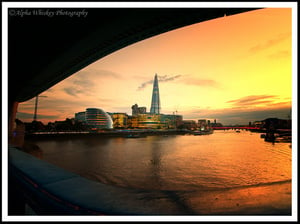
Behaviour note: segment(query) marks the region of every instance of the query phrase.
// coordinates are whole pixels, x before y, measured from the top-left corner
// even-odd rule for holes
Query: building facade
[[[161,118],[160,120],[163,128],[168,129],[176,129],[182,125],[182,123],[183,117],[181,115],[169,114],[161,114]]]
[[[138,128],[138,117],[136,116],[128,116],[128,128],[135,129],[133,128]]]
[[[158,114],[152,114],[146,113],[148,114],[139,114],[138,117],[138,128],[145,129],[158,129],[162,128],[162,125],[160,121],[160,115]]]
[[[207,130],[208,128],[208,124],[206,120],[207,119],[199,119],[198,122],[198,128],[201,130]]]
[[[103,129],[112,129],[113,127],[113,122],[111,116],[107,113],[102,110],[103,109],[93,108],[87,108],[85,114],[86,112],[86,122],[90,130],[94,130],[95,131]]]
[[[125,113],[111,113],[110,116],[112,117],[113,123],[113,128],[119,129],[122,128],[127,128],[128,126],[128,115]]]
[[[75,113],[75,120],[83,122],[87,121],[86,120],[86,112],[84,111],[85,112],[81,112]]]
[[[146,114],[146,107],[140,107],[136,104],[135,104],[131,107],[132,109],[132,116],[137,116],[139,114]]]
[[[161,109],[160,105],[160,101],[159,90],[157,74],[155,74],[153,86],[152,98],[151,105],[150,114],[160,114],[160,109]]]
[[[183,120],[182,123],[183,128],[190,130],[193,130],[197,129],[197,125],[196,121],[192,120]]]

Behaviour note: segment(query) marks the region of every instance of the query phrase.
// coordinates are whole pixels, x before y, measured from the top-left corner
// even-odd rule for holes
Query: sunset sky
[[[272,117],[287,119],[292,106],[292,8],[266,8],[230,16],[226,16],[177,29],[145,40],[131,45],[113,53],[97,61],[54,86],[41,94],[38,107],[38,119],[46,124],[51,121],[73,118],[75,113],[83,111],[87,108],[100,108],[108,112],[124,112],[131,116],[131,105],[136,104],[150,111],[154,75],[158,74],[161,106],[161,114],[172,114],[176,111],[186,119],[211,119],[226,125],[243,124]],[[33,119],[35,98],[26,102],[19,104],[17,118],[30,123]]]

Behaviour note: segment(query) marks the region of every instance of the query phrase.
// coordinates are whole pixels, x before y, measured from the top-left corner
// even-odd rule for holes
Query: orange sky
[[[177,29],[145,40],[126,47],[103,58],[78,72],[41,94],[48,97],[39,98],[38,119],[46,123],[50,121],[61,120],[74,117],[75,112],[85,111],[88,107],[100,108],[108,112],[125,112],[131,115],[131,106],[136,103],[140,106],[146,106],[149,113],[151,103],[152,83],[155,73],[159,78],[159,85],[161,105],[161,113],[171,114],[175,111],[186,119],[215,119],[224,124],[243,124],[272,117],[287,119],[291,109],[292,101],[292,8],[266,8],[230,16],[223,17]],[[24,121],[32,121],[34,109],[34,98],[19,105],[17,117]]]

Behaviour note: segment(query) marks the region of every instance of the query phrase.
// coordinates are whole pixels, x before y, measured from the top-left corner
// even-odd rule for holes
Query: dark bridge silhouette
[[[113,8],[64,9],[71,11],[84,10],[89,14],[85,17],[13,16],[13,13],[21,8],[8,8],[8,19],[8,107],[9,125],[8,129],[9,144],[13,138],[13,129],[18,103],[27,101],[83,68],[101,58],[119,49],[144,39],[184,26],[216,18],[254,10],[254,8]],[[25,203],[31,204],[37,214],[178,214],[187,213],[177,209],[176,202],[169,198],[167,204],[153,203],[143,204],[143,200],[138,199],[151,195],[151,192],[143,192],[132,190],[117,189],[89,181],[74,174],[61,170],[16,149],[16,145],[9,145],[9,196],[9,215],[23,214]],[[118,197],[121,202],[115,203],[113,197]],[[38,10],[30,8],[26,10]]]

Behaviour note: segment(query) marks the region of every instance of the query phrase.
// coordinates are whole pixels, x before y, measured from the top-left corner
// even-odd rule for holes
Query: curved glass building
[[[112,129],[113,127],[113,122],[111,116],[109,115],[101,109],[95,108],[87,108],[86,111],[86,121],[91,130],[108,129]]]

